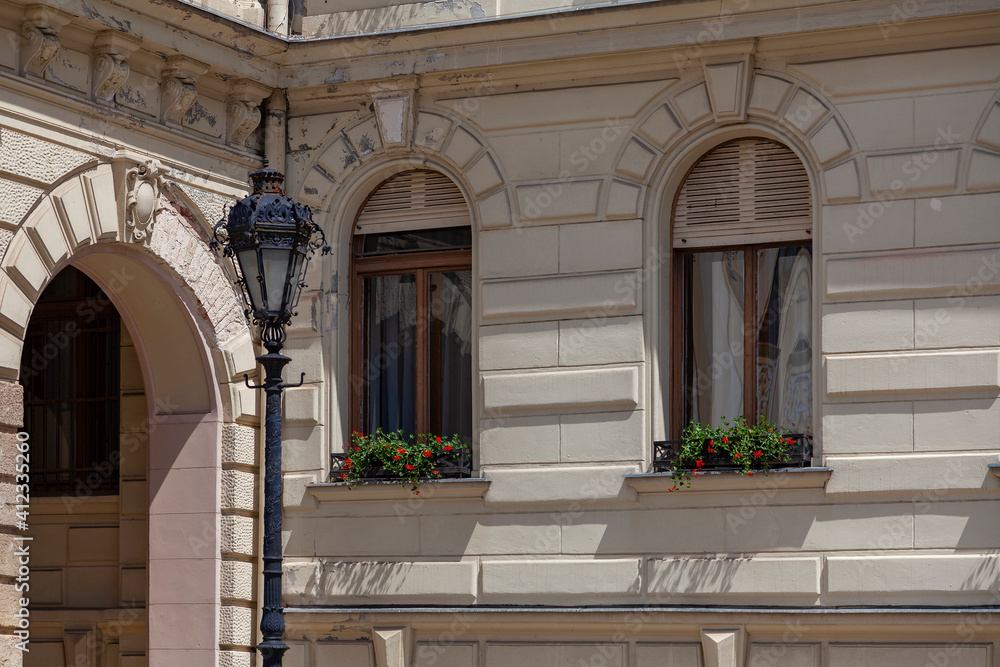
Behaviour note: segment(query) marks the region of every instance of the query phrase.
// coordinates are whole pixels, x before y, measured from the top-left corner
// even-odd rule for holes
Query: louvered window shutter
[[[384,182],[368,199],[358,217],[355,234],[389,233],[424,229],[463,226],[469,226],[471,222],[468,206],[458,187],[447,177],[440,173],[423,170],[417,170],[398,174]]]
[[[678,249],[725,245],[811,240],[812,216],[810,189],[805,168],[797,156],[785,146],[765,139],[754,138],[735,140],[721,145],[706,154],[686,177],[676,200],[673,231],[673,247]]]

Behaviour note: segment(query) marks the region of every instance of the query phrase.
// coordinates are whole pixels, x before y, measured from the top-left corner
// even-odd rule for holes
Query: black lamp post
[[[239,277],[237,281],[247,307],[246,314],[260,328],[261,342],[268,352],[256,358],[265,370],[264,384],[253,386],[245,374],[245,380],[250,388],[263,388],[266,395],[265,416],[264,526],[263,547],[264,579],[263,612],[260,624],[263,640],[258,647],[265,667],[280,667],[287,646],[282,640],[285,627],[281,597],[282,583],[281,527],[282,519],[281,434],[282,427],[281,394],[283,387],[301,386],[305,373],[297,385],[285,385],[282,379],[282,369],[291,359],[280,352],[286,338],[285,327],[290,321],[304,284],[303,280],[310,257],[320,248],[323,254],[331,252],[322,231],[312,220],[310,209],[286,196],[282,187],[284,174],[268,168],[265,157],[263,168],[250,174],[253,186],[251,194],[231,207],[226,218],[215,225],[212,247],[231,259]]]

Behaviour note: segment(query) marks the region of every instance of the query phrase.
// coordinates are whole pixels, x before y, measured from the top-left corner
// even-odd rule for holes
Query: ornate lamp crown
[[[253,187],[253,194],[263,193],[272,194],[285,195],[283,188],[284,175],[280,172],[269,168],[267,159],[265,156],[262,168],[251,173],[250,177]]]

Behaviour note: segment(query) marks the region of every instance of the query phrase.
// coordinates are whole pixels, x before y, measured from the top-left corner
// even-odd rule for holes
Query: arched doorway
[[[98,244],[77,252],[68,274],[94,282],[108,309],[120,314],[119,401],[119,482],[91,490],[84,471],[84,484],[49,501],[49,517],[30,521],[31,530],[50,531],[51,553],[65,554],[58,559],[32,561],[32,584],[48,575],[50,596],[33,601],[32,650],[24,665],[103,667],[107,665],[217,665],[220,641],[221,479],[221,402],[208,346],[172,276],[140,250],[118,244]],[[46,289],[65,281],[59,269],[40,292],[32,314],[46,308]],[[27,346],[29,369],[33,350]]]
[[[28,536],[32,538],[31,604],[32,624],[31,650],[24,654],[24,667],[70,665],[146,664],[146,626],[147,504],[145,495],[147,467],[148,421],[142,372],[132,340],[109,296],[81,270],[69,265],[55,276],[40,295],[26,331],[19,376],[25,391],[24,430],[31,442],[30,517]]]
[[[256,371],[253,345],[237,295],[208,247],[204,222],[192,218],[184,208],[165,197],[148,244],[122,242],[115,168],[105,164],[68,178],[47,194],[17,229],[0,263],[0,418],[5,427],[22,430],[21,360],[26,332],[43,292],[70,266],[94,281],[120,315],[121,343],[134,349],[134,385],[126,383],[125,365],[120,366],[120,420],[132,415],[142,427],[121,437],[119,448],[133,445],[127,438],[146,439],[146,467],[127,478],[120,467],[119,504],[143,508],[144,514],[129,515],[134,527],[145,516],[146,530],[131,538],[123,537],[126,517],[117,509],[103,508],[119,519],[119,555],[124,554],[122,541],[139,552],[132,573],[120,566],[117,595],[136,587],[145,591],[145,619],[132,606],[107,607],[126,611],[105,617],[95,632],[73,625],[72,613],[49,619],[64,641],[61,655],[54,640],[52,665],[65,664],[68,649],[71,663],[103,667],[110,653],[90,655],[86,637],[124,635],[134,630],[143,639],[128,656],[121,644],[118,665],[184,665],[206,667],[252,655],[255,595],[253,559],[256,555],[256,426],[259,422],[255,392],[242,388],[242,373]],[[40,626],[31,626],[31,641],[41,640]],[[31,568],[60,569],[34,560]],[[94,493],[91,506],[110,498]],[[110,558],[93,565],[112,568]]]

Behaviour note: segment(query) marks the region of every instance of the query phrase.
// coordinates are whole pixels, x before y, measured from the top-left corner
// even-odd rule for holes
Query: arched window
[[[118,493],[121,320],[117,310],[100,288],[78,269],[68,267],[56,275],[40,296],[27,328],[22,356],[20,378],[24,387],[25,431],[31,435],[31,491],[38,495],[52,495],[74,490],[82,483],[91,493]]]
[[[365,432],[402,430],[405,434],[458,435],[469,444],[472,436],[472,282],[471,259],[472,233],[467,205],[456,185],[440,173],[420,170],[401,173],[384,182],[369,198],[358,217],[353,244],[351,325],[351,429]]]
[[[673,267],[672,381],[673,385],[672,428],[676,434],[691,421],[719,425],[722,418],[745,416],[751,422],[761,417],[796,432],[812,434],[812,209],[808,177],[800,160],[789,148],[764,138],[745,138],[722,144],[702,157],[687,176],[676,198],[672,225]]]

